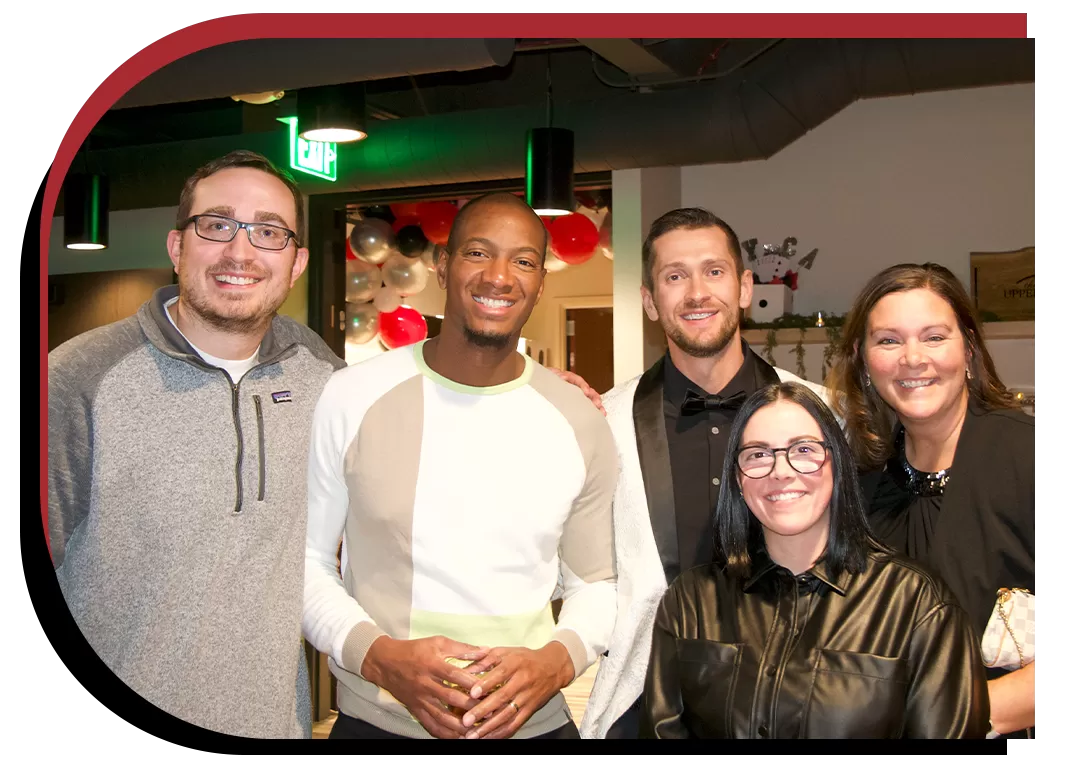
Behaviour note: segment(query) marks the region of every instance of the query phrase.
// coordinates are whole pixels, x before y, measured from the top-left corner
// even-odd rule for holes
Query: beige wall
[[[84,273],[52,277],[50,282],[59,284],[63,292],[63,303],[48,308],[48,347],[50,351],[59,345],[84,332],[134,315],[140,306],[150,298],[155,290],[172,283],[172,270],[168,268]]]
[[[280,315],[288,316],[304,325],[308,325],[308,272],[306,270],[297,280],[285,301],[278,311]]]

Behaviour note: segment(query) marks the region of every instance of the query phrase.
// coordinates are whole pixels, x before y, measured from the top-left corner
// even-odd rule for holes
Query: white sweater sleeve
[[[308,472],[308,513],[302,629],[304,635],[316,649],[327,654],[343,667],[358,674],[371,642],[384,633],[345,588],[337,561],[337,550],[343,538],[349,498],[344,476],[344,458],[346,450],[358,428],[358,420],[349,419],[357,415],[346,414],[348,398],[344,391],[348,385],[340,372],[331,377],[315,408],[310,442]],[[348,560],[343,550],[343,562]]]
[[[586,459],[586,475],[585,482],[566,523],[560,546],[562,595],[563,603],[553,638],[567,647],[575,668],[575,677],[579,676],[606,650],[614,627],[617,609],[616,571],[614,551],[613,499],[618,473],[618,460],[613,438],[606,422],[597,415],[599,421],[590,428],[588,437],[582,448]]]

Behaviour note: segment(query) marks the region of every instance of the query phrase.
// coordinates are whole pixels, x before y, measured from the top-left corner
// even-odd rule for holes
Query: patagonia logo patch
[[[273,403],[277,403],[292,402],[291,391],[286,390],[272,393],[271,396]]]

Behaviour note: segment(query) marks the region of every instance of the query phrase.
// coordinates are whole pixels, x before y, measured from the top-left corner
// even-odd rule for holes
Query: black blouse
[[[998,588],[1024,588],[1035,592],[1034,551],[1034,419],[1020,410],[985,411],[972,401],[963,425],[943,496],[918,497],[908,489],[897,452],[883,470],[862,477],[868,504],[868,517],[876,536],[886,544],[922,562],[939,573],[967,611],[979,641],[993,612]],[[986,669],[988,681],[1007,674],[1005,670]],[[1015,732],[1005,738],[1023,738],[1026,732]]]
[[[905,453],[902,448],[904,441],[903,435],[896,435],[895,440],[895,454],[887,463],[885,476],[897,490],[897,498],[908,503],[904,517],[891,523],[882,522],[881,527],[889,532],[880,539],[893,548],[905,547],[900,551],[923,562],[929,556],[936,527],[944,502],[944,496],[939,480],[935,488],[920,492],[911,488]],[[925,484],[933,480],[933,475],[910,468],[916,479]]]

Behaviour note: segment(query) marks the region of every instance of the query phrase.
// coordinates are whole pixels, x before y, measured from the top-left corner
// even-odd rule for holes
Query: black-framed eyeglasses
[[[774,470],[778,453],[783,452],[791,468],[801,474],[811,474],[820,470],[823,466],[827,458],[828,445],[821,441],[811,440],[803,440],[792,444],[785,448],[771,448],[759,446],[749,446],[738,450],[736,459],[739,470],[748,478],[759,479],[770,475]]]
[[[231,242],[240,229],[245,229],[251,245],[260,249],[274,251],[283,250],[297,235],[291,230],[281,226],[263,222],[243,222],[224,216],[213,214],[203,214],[189,217],[178,229],[182,229],[193,223],[196,234],[201,238],[215,242]]]

